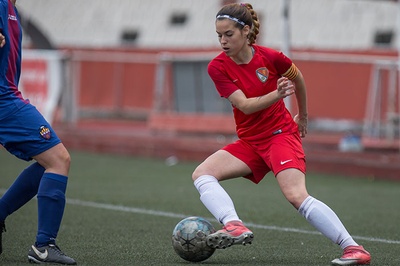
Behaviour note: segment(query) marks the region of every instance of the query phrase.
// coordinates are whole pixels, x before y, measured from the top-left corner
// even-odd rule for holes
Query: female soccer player
[[[196,168],[192,176],[195,186],[200,194],[200,199],[210,212],[223,224],[223,228],[207,238],[208,245],[217,248],[225,248],[235,244],[250,244],[254,237],[252,231],[245,227],[237,214],[231,199],[219,182],[225,180],[242,176],[258,184],[269,171],[273,172],[285,197],[309,223],[344,250],[342,257],[331,261],[335,265],[364,265],[370,263],[370,254],[353,240],[335,213],[325,204],[309,195],[306,188],[305,175],[306,170],[304,153],[300,139],[307,134],[307,102],[305,82],[301,72],[286,55],[272,49],[256,45],[255,41],[259,30],[259,21],[251,4],[230,4],[223,7],[216,15],[216,30],[221,47],[223,51],[209,63],[208,72],[221,97],[227,98],[232,105],[239,140],[226,146],[210,156]],[[283,98],[295,94],[299,113],[293,118],[285,107]]]
[[[35,243],[28,252],[28,261],[38,263],[56,263],[72,265],[76,264],[75,260],[65,255],[55,243],[63,215],[65,204],[65,194],[70,164],[70,155],[49,124],[30,102],[23,98],[18,88],[21,68],[21,44],[22,32],[18,12],[15,6],[17,0],[0,0],[0,144],[12,154],[21,159],[28,161],[33,159],[36,161],[22,172],[0,200],[0,254],[2,250],[1,235],[5,230],[5,219],[37,195],[38,209],[38,229]]]

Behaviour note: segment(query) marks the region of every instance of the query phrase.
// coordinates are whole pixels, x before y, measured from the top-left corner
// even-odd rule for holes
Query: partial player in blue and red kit
[[[36,161],[22,172],[11,186],[0,199],[0,254],[3,250],[1,239],[2,234],[5,230],[5,221],[8,216],[17,210],[37,195],[38,209],[38,229],[35,243],[31,247],[28,253],[28,261],[38,263],[56,263],[72,265],[76,264],[75,260],[64,254],[56,244],[56,239],[63,216],[65,205],[65,195],[70,165],[70,155],[50,125],[32,104],[30,104],[28,99],[24,99],[18,87],[21,70],[21,53],[22,31],[18,12],[15,6],[17,0],[0,0],[0,130],[0,144],[12,154],[20,159],[28,161],[32,159]]]
[[[230,197],[218,182],[242,176],[256,183],[260,182],[269,171],[273,172],[282,192],[286,198],[310,224],[344,250],[342,257],[332,260],[333,265],[365,265],[370,263],[370,254],[352,238],[332,209],[307,193],[305,178],[306,166],[301,140],[307,134],[307,99],[305,82],[302,74],[289,58],[275,50],[254,44],[259,30],[258,17],[251,4],[235,4],[227,4],[217,13],[215,25],[221,47],[223,52],[209,63],[208,72],[221,97],[228,99],[232,105],[239,140],[225,147],[211,155],[195,169],[192,178],[203,203],[216,219],[223,224],[223,228],[207,237],[207,245],[217,248],[224,248],[237,244],[247,244],[252,242],[254,235],[241,221]],[[298,112],[293,118],[285,106],[283,99],[291,94],[296,96]]]

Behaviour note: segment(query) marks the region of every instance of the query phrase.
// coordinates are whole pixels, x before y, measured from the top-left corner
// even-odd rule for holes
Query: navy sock
[[[40,181],[42,177],[45,170],[39,163],[35,162],[24,170],[21,173],[0,200],[0,221],[4,221],[7,216],[11,214],[17,210],[33,198],[37,194]]]
[[[37,196],[38,202],[38,229],[35,246],[40,247],[50,244],[54,244],[59,230],[65,207],[65,193],[67,185],[67,176],[51,173],[44,173],[44,174],[40,183]]]

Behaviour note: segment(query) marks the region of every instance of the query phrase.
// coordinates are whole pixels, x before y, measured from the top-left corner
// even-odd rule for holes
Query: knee
[[[305,179],[305,174],[296,169],[292,169],[288,169],[281,172],[277,175],[277,179],[279,183],[282,192],[287,200],[298,210],[304,200],[309,196],[306,188]]]
[[[51,160],[47,161],[47,166],[49,166],[45,169],[50,172],[52,172],[63,175],[68,176],[69,171],[71,163],[71,157],[68,151],[64,146],[59,146],[61,147],[52,151],[52,156],[53,158]]]
[[[64,148],[59,152],[58,157],[59,162],[63,165],[65,169],[69,169],[70,167],[71,161],[71,157],[69,153],[66,148]]]
[[[193,171],[192,176],[192,180],[194,181],[200,177],[201,176],[206,175],[210,175],[214,176],[214,172],[212,172],[206,164],[203,163],[196,167],[197,168]]]
[[[201,165],[199,166],[193,171],[192,176],[192,181],[194,181],[199,177],[202,175]]]
[[[301,205],[308,196],[309,196],[307,192],[300,193],[298,192],[292,192],[294,193],[289,193],[285,194],[286,199],[297,209],[299,209]]]

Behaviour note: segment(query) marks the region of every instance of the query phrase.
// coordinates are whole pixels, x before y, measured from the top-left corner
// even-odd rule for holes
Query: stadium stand
[[[38,25],[54,42],[59,47],[71,46],[80,47],[114,47],[128,44],[122,38],[125,32],[137,32],[137,38],[130,43],[137,47],[151,47],[155,48],[180,47],[200,48],[218,46],[213,26],[215,15],[223,1],[213,0],[119,0],[112,1],[92,0],[73,2],[66,0],[49,1],[45,0],[36,0],[34,1],[20,1],[18,4],[22,12]],[[386,45],[395,49],[396,21],[397,7],[396,1],[336,0],[297,0],[290,1],[291,35],[292,46],[298,48],[339,49],[370,49],[376,46],[375,40],[378,34],[386,33],[393,36]],[[260,43],[274,47],[282,47],[282,10],[283,0],[252,0],[251,2],[258,13],[262,22]],[[182,15],[187,19],[182,23],[171,23],[173,17]]]

